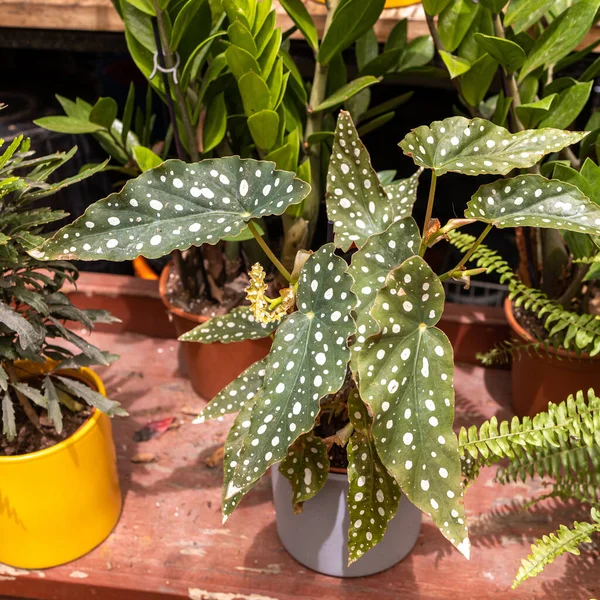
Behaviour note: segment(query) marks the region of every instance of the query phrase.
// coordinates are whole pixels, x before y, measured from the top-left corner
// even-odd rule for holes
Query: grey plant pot
[[[309,568],[323,574],[338,577],[358,577],[378,573],[395,565],[411,551],[419,535],[421,524],[421,512],[403,494],[396,516],[390,521],[387,532],[381,542],[349,567],[347,549],[349,518],[346,496],[348,491],[347,475],[330,473],[322,490],[313,498],[304,504],[303,513],[294,515],[292,504],[292,489],[288,480],[280,474],[277,465],[271,469],[278,535],[287,551],[299,562]]]

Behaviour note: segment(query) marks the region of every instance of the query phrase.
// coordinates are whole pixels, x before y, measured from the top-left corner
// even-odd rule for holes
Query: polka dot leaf
[[[248,306],[242,306],[234,309],[224,316],[217,316],[191,330],[179,337],[179,341],[206,343],[218,341],[222,343],[229,343],[264,338],[270,335],[277,328],[278,322],[264,324],[257,322]]]
[[[294,177],[293,173],[275,170],[275,163],[231,156],[188,164],[178,160],[170,160],[126,183],[123,189],[91,205],[82,217],[58,231],[44,246],[37,258],[94,260],[103,259],[118,261],[133,259],[140,255],[150,258],[158,258],[176,249],[184,250],[193,245],[214,244],[222,239],[235,237],[247,227],[247,222],[269,215],[280,215],[291,205],[300,203],[309,193],[310,186]]]
[[[413,207],[417,197],[417,191],[420,175],[424,169],[420,169],[411,176],[411,177],[392,182],[383,188],[392,204],[395,219],[409,217],[412,213]]]
[[[350,419],[355,429],[347,447],[349,489],[347,499],[350,521],[348,539],[349,564],[357,560],[383,539],[388,523],[397,512],[401,494],[399,486],[384,466],[377,453],[371,431],[372,420],[356,389],[349,396],[348,408]]]
[[[556,152],[581,140],[587,133],[547,128],[532,130],[527,130],[512,134],[507,130],[486,120],[477,118],[470,120],[463,117],[453,117],[440,121],[435,121],[429,126],[421,126],[412,131],[400,142],[400,146],[406,155],[411,156],[418,166],[434,170],[438,176],[450,171],[468,175],[491,174],[506,174],[515,168],[528,168],[539,162],[545,155]]]
[[[227,520],[244,496],[253,487],[255,482],[247,486],[243,486],[239,488],[233,485],[232,481],[234,472],[239,460],[239,454],[248,435],[248,430],[250,423],[251,415],[256,403],[255,398],[250,401],[245,403],[241,408],[227,436],[224,448],[224,457],[223,461],[224,471],[222,490],[222,510],[223,524]]]
[[[327,179],[327,190],[326,194],[328,217],[334,223],[335,245],[345,251],[355,244],[360,248],[370,236],[384,231],[392,222],[394,216],[391,203],[371,165],[369,154],[360,140],[356,129],[348,112],[341,111],[337,121],[334,141]]]
[[[376,294],[385,284],[387,275],[418,251],[421,241],[418,226],[412,217],[407,217],[392,224],[385,232],[372,236],[359,251],[354,253],[348,272],[354,279],[352,290],[357,298],[355,317],[357,329],[357,343],[352,348],[354,352],[358,351],[368,336],[378,332],[379,326],[370,313],[374,303]]]
[[[327,447],[321,438],[310,432],[299,437],[289,448],[286,456],[280,464],[279,471],[290,481],[293,492],[294,513],[302,512],[302,503],[307,501],[317,494],[322,488],[327,478],[330,464]]]
[[[313,429],[321,398],[338,391],[344,382],[349,358],[348,339],[355,329],[351,314],[356,299],[350,290],[352,278],[345,273],[346,262],[334,254],[334,244],[327,244],[310,256],[302,268],[298,284],[297,301],[298,311],[285,317],[277,330],[271,351],[268,356],[264,385],[257,397],[257,403],[253,413],[251,423],[233,479],[234,485],[240,488],[258,480],[266,471],[269,466],[285,458],[287,450],[301,435]]]
[[[549,180],[540,175],[527,174],[510,179],[503,179],[480,187],[468,204],[465,216],[489,223],[501,228],[523,226],[554,228],[595,235],[600,235],[600,207],[583,193],[574,185],[557,180]]]
[[[359,386],[361,397],[370,408],[374,418],[372,430],[378,454],[409,500],[430,516],[444,535],[468,558],[470,549],[465,520],[458,443],[452,427],[454,415],[453,350],[445,334],[436,327],[444,308],[444,292],[440,281],[422,258],[416,256],[408,259],[388,276],[386,285],[378,294],[371,313],[380,325],[380,332],[369,338],[358,356]]]
[[[215,396],[199,414],[194,423],[202,423],[207,420],[219,418],[224,415],[237,412],[243,407],[246,402],[251,401],[262,387],[264,380],[267,359],[265,358],[253,364]]]

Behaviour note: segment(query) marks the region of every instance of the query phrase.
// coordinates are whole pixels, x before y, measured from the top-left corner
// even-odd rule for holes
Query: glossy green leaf
[[[472,65],[468,72],[461,77],[461,87],[462,93],[465,99],[471,106],[478,107],[483,100],[493,81],[498,65],[497,61],[486,52]]]
[[[358,131],[360,137],[362,138],[369,133],[378,129],[382,127],[395,118],[395,112],[389,112],[367,122],[361,125]]]
[[[275,11],[268,12],[268,14],[262,26],[258,32],[255,37],[258,53],[261,54],[270,40],[272,36],[274,29],[276,25],[276,15]]]
[[[206,56],[210,50],[212,42],[219,37],[226,35],[224,31],[220,31],[202,41],[189,56],[182,71],[181,77],[182,87],[187,87],[188,84],[195,79],[201,67]],[[218,55],[212,62],[210,67],[207,70],[202,81],[203,85],[207,87],[215,76],[214,74],[217,69],[224,69],[227,61],[225,55]]]
[[[227,414],[231,414],[240,411],[246,403],[252,401],[263,385],[266,369],[267,359],[265,358],[255,363],[249,367],[240,375],[213,398],[199,414],[193,423],[198,424],[204,423],[207,420],[217,419]]]
[[[465,521],[463,493],[457,440],[452,428],[454,415],[453,350],[445,334],[435,327],[444,309],[444,291],[441,283],[421,257],[412,257],[388,276],[386,286],[378,293],[372,315],[380,325],[382,331],[368,339],[358,358],[360,393],[374,419],[372,431],[378,453],[385,466],[411,501],[431,517],[442,533],[469,559],[470,546]]]
[[[172,31],[169,42],[172,52],[176,52],[178,49],[183,37],[192,25],[198,12],[208,0],[190,0],[184,4],[174,21]]]
[[[375,24],[385,4],[385,0],[371,0],[367,3],[363,0],[347,0],[340,4],[334,14],[332,21],[319,49],[318,56],[318,62],[323,65],[327,65],[334,56],[355,42],[358,38]]]
[[[336,108],[341,104],[362,90],[375,84],[379,81],[376,77],[370,76],[365,76],[356,79],[339,89],[333,94],[327,98],[319,105],[313,109],[313,112],[320,112]]]
[[[523,175],[507,180],[501,180],[482,186],[468,203],[465,216],[495,225],[499,228],[525,226],[562,229],[582,233],[600,235],[600,207],[583,194],[576,186],[560,181],[547,179],[539,175]]]
[[[504,24],[507,27],[512,25],[513,31],[518,34],[528,29],[542,17],[555,2],[557,0],[511,0],[505,13]]]
[[[327,480],[330,464],[327,447],[321,438],[311,432],[302,435],[290,446],[285,457],[279,465],[279,472],[288,479],[292,487],[292,497],[295,511],[301,510],[302,503],[308,501],[320,491]]]
[[[187,342],[212,343],[218,341],[222,343],[229,343],[252,339],[261,339],[269,336],[278,326],[277,322],[266,324],[257,322],[249,306],[242,306],[233,309],[225,315],[214,317],[180,336],[179,341]]]
[[[359,249],[370,236],[382,232],[392,223],[394,215],[386,193],[380,183],[376,173],[372,167],[368,153],[360,140],[349,113],[341,111],[337,122],[333,147],[327,178],[326,202],[329,219],[334,222],[335,245],[346,252],[354,242]]]
[[[256,57],[258,53],[257,47],[251,32],[239,19],[230,25],[227,31],[231,43],[245,50],[251,55]]]
[[[155,16],[156,14],[155,9],[153,5],[152,0],[126,0],[126,3],[131,4],[139,10],[151,16]]]
[[[516,43],[508,39],[477,33],[474,37],[479,45],[491,56],[511,73],[521,67],[526,59],[526,55],[523,49]]]
[[[416,38],[409,42],[401,57],[396,71],[401,72],[425,66],[434,58],[435,48],[432,38],[428,35],[424,35]]]
[[[600,56],[594,60],[594,62],[588,67],[587,67],[583,74],[579,78],[580,81],[583,82],[591,81],[600,75]],[[597,41],[600,43],[600,40]]]
[[[414,94],[415,93],[411,91],[392,98],[389,100],[375,106],[364,112],[361,116],[361,121],[365,121],[386,113],[393,110],[402,105],[407,103],[411,99]],[[333,132],[331,132],[332,136]]]
[[[140,145],[133,147],[134,157],[141,171],[143,172],[158,166],[164,161],[150,149]]]
[[[371,28],[358,38],[355,45],[355,52],[357,64],[359,72],[368,64],[379,56],[379,44],[374,29]]]
[[[355,388],[348,399],[348,413],[355,430],[347,446],[349,487],[347,499],[350,520],[348,540],[349,565],[357,560],[383,539],[388,523],[397,512],[401,496],[400,488],[394,479],[387,471],[377,453],[371,431],[372,419]]]
[[[362,67],[359,73],[361,77],[368,76],[380,77],[389,72],[393,72],[399,64],[404,51],[402,48],[396,48],[395,49],[387,50]]]
[[[451,0],[422,0],[422,4],[424,9],[426,13],[432,16],[438,15],[448,5]]]
[[[43,248],[44,258],[130,260],[141,254],[155,259],[177,249],[184,250],[191,245],[214,244],[220,239],[237,235],[245,228],[248,221],[272,214],[282,214],[290,205],[299,203],[306,197],[310,189],[308,185],[294,177],[293,173],[275,170],[273,163],[240,158],[235,156],[187,164],[178,160],[170,160],[126,183],[121,192],[112,194],[90,206],[82,216],[56,233]]]
[[[519,81],[523,80],[525,76],[541,66],[548,66],[556,62],[565,56],[581,42],[592,25],[597,10],[600,5],[600,0],[580,0],[568,8],[557,18],[553,21],[538,39],[523,65],[519,77]]]
[[[488,9],[494,13],[497,14],[501,13],[503,8],[510,0],[480,0],[481,5]]]
[[[253,139],[258,148],[264,150],[268,150],[274,146],[276,142],[279,130],[279,116],[275,111],[269,110],[262,110],[248,117],[248,126]]]
[[[108,97],[104,97],[99,99],[93,107],[90,113],[89,118],[90,121],[106,129],[110,129],[117,116],[118,109],[116,101],[112,98]]]
[[[467,60],[451,54],[440,49],[439,53],[452,79],[465,73],[471,68],[471,63]]]
[[[245,114],[248,116],[266,109],[270,109],[271,103],[270,91],[265,81],[256,73],[251,71],[242,76],[238,81],[238,85],[244,107]]]
[[[558,99],[554,102],[548,114],[539,124],[539,128],[548,127],[552,127],[564,129],[570,126],[585,107],[592,91],[593,81],[589,81],[576,84],[567,88],[558,95]]]
[[[472,0],[454,0],[448,4],[438,17],[438,32],[446,51],[451,52],[457,49],[475,18],[480,6]]]
[[[277,28],[273,32],[263,51],[259,57],[258,62],[261,69],[261,73],[263,78],[267,79],[271,72],[281,47],[282,35],[281,29]]]
[[[236,79],[239,79],[246,74],[252,72],[255,74],[260,74],[261,70],[256,59],[247,51],[237,46],[232,45],[226,50],[225,54],[230,71],[232,72]]]
[[[407,217],[394,223],[385,231],[369,238],[362,248],[353,254],[351,264],[347,270],[354,280],[352,290],[357,298],[355,313],[355,318],[357,329],[356,344],[352,347],[353,352],[358,352],[368,337],[379,331],[379,326],[371,314],[371,310],[375,302],[375,295],[385,284],[387,275],[394,269],[400,266],[405,260],[418,253],[421,240],[418,226],[412,217]]]
[[[412,177],[395,181],[383,187],[392,205],[395,219],[408,217],[412,214],[412,210],[417,198],[417,191],[420,175],[423,169],[420,169],[411,176]]]
[[[224,92],[215,96],[210,102],[207,107],[206,115],[202,131],[202,149],[204,153],[208,152],[220,144],[225,136],[227,128],[227,110]]]
[[[232,480],[234,488],[245,489],[263,475],[269,466],[286,457],[287,448],[297,440],[299,436],[312,430],[318,413],[320,399],[339,390],[345,380],[350,353],[346,343],[355,328],[350,314],[355,301],[351,290],[352,278],[345,273],[346,262],[334,254],[334,244],[327,244],[310,256],[302,269],[298,283],[297,301],[298,311],[286,317],[278,328],[268,360],[264,385],[257,397],[249,429]]]
[[[558,94],[552,94],[537,101],[520,105],[516,107],[516,113],[520,121],[526,128],[535,127],[548,112],[557,98],[558,98]]]
[[[316,28],[309,13],[302,0],[280,0],[281,4],[298,29],[302,34],[309,45],[316,52],[318,48],[318,36]]]
[[[463,117],[451,117],[442,121],[433,122],[430,126],[422,126],[409,133],[400,144],[405,154],[412,157],[416,164],[433,170],[439,175],[452,171],[468,175],[487,174],[506,174],[515,168],[527,168],[536,164],[544,155],[558,151],[581,140],[587,133],[553,129],[527,130],[514,134],[488,121],[478,118],[470,120]]]
[[[48,117],[44,117],[34,120],[34,124],[50,131],[61,133],[76,134],[93,133],[104,130],[104,127],[95,123],[65,116],[52,116]]]

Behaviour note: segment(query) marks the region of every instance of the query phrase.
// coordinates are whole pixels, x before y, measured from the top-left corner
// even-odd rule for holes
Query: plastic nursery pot
[[[192,342],[182,342],[184,360],[193,389],[203,399],[210,400],[246,369],[257,361],[263,359],[269,352],[271,345],[271,341],[268,337],[263,339],[242,341],[225,344],[218,342],[207,344]],[[176,331],[178,337],[210,319],[209,317],[192,314],[172,305],[169,301],[167,295],[167,286],[171,265],[169,264],[163,269],[159,282],[159,292],[163,303],[172,316]]]
[[[539,355],[533,350],[530,357],[526,352],[520,352],[520,357],[512,361],[512,406],[517,416],[532,416],[546,410],[549,402],[559,403],[578,391],[593,388],[600,391],[600,357],[591,358],[586,353],[578,357],[574,352],[557,349],[542,350]],[[515,337],[521,341],[532,343],[536,341],[516,320],[511,301],[507,298],[504,305],[506,317]]]
[[[0,456],[0,562],[19,568],[36,569],[56,566],[79,558],[101,543],[109,535],[119,519],[122,504],[112,432],[111,418],[95,409],[91,417],[69,438],[49,448],[29,454],[16,456]],[[65,370],[64,374],[87,383],[90,387],[105,395],[104,385],[97,375],[88,368]],[[50,367],[50,363],[31,363],[24,361],[16,363],[17,371],[24,378],[46,373]]]
[[[281,542],[292,557],[305,566],[322,574],[339,577],[359,577],[378,573],[395,565],[409,553],[416,543],[421,527],[421,511],[402,495],[397,514],[390,522],[383,540],[350,566],[348,566],[348,540],[349,514],[346,498],[348,491],[347,474],[330,472],[325,484],[319,493],[303,505],[303,513],[293,514],[292,489],[288,480],[278,472],[278,465],[271,468],[277,531]]]

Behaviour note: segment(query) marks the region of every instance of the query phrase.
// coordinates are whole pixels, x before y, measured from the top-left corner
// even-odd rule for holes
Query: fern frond
[[[484,244],[480,244],[475,251],[468,262],[474,262],[477,266],[486,268],[488,273],[497,272],[500,276],[499,283],[504,283],[513,281],[517,281],[513,268],[501,257],[499,253],[491,249]],[[449,242],[459,250],[465,254],[477,239],[473,236],[454,230],[448,233]]]
[[[600,532],[600,511],[592,507],[590,522],[575,522],[571,529],[562,524],[557,531],[539,539],[531,546],[531,553],[527,558],[522,560],[522,564],[511,587],[515,589],[522,582],[538,574],[558,557],[567,552],[576,555],[580,554],[579,545],[591,542],[591,535]]]
[[[600,398],[596,396],[593,390],[589,390],[586,401],[581,391],[558,405],[550,403],[547,411],[532,417],[525,417],[520,421],[518,417],[499,423],[495,417],[483,423],[478,430],[475,425],[467,429],[463,427],[459,434],[459,448],[463,473],[467,482],[477,476],[481,467],[491,465],[505,458],[511,459],[509,465],[500,471],[497,477],[502,483],[537,475],[566,480],[569,474],[578,475],[587,473],[590,462],[595,466],[594,478],[600,482]]]
[[[522,352],[525,352],[529,357],[534,352],[539,355],[543,354],[545,350],[547,354],[549,345],[545,342],[524,342],[516,340],[505,340],[495,345],[492,349],[485,353],[477,353],[476,358],[485,366],[490,366],[509,363],[511,360],[520,358]]]

